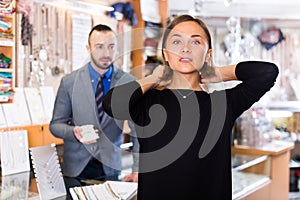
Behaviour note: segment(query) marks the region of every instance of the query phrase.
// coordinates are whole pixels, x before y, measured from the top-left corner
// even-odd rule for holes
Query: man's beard
[[[111,62],[110,62],[106,64],[101,65],[100,62],[97,61],[93,56],[94,55],[91,55],[91,59],[93,63],[94,63],[96,67],[102,70],[105,70],[109,68],[109,67],[112,63],[111,59],[110,57],[106,57],[107,60],[108,58]]]

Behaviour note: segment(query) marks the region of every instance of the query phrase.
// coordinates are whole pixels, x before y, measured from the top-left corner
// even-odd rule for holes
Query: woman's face
[[[173,71],[177,71],[181,73],[192,73],[201,69],[205,61],[207,55],[208,49],[208,44],[207,37],[204,31],[200,26],[200,25],[195,22],[191,21],[186,21],[188,22],[183,22],[175,26],[171,31],[167,39],[166,43],[166,47],[163,51],[166,60]]]

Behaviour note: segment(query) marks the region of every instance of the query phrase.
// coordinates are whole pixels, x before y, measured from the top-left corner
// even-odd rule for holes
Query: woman
[[[242,62],[235,65],[216,67],[212,66],[212,43],[210,34],[205,23],[188,15],[183,15],[175,18],[168,26],[163,37],[162,48],[165,65],[157,67],[151,75],[134,82],[115,88],[108,93],[104,101],[104,108],[109,115],[122,119],[131,119],[135,122],[140,144],[140,158],[138,196],[139,200],[178,199],[202,199],[209,200],[232,199],[231,160],[231,130],[236,119],[262,97],[273,86],[278,74],[278,67],[271,63],[254,61]],[[210,93],[206,92],[202,84],[214,82],[230,81],[231,80],[241,80],[240,84],[233,88]]]

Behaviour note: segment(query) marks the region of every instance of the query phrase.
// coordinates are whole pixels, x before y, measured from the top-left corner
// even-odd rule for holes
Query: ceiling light
[[[83,1],[71,0],[34,0],[34,2],[38,3],[42,3],[46,5],[63,8],[69,10],[77,11],[78,12],[91,14],[96,15],[102,15],[104,14],[100,12],[103,11],[112,11],[115,9],[112,7],[99,4],[84,2]]]

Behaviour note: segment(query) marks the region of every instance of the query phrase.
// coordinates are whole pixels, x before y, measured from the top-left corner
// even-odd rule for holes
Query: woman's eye
[[[196,45],[200,45],[200,42],[196,40],[191,42],[193,43],[191,44]]]
[[[181,41],[179,40],[175,40],[174,39],[173,44],[178,45],[176,44],[181,44]]]

